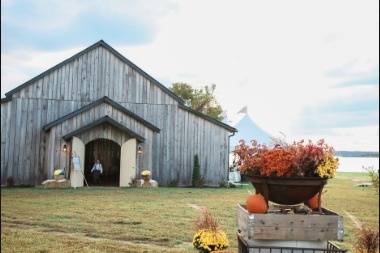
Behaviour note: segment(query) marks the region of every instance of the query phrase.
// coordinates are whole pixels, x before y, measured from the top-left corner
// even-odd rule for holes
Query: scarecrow
[[[140,181],[140,187],[158,187],[158,182],[150,178],[151,176],[151,172],[148,170],[143,170],[141,173],[142,179]]]

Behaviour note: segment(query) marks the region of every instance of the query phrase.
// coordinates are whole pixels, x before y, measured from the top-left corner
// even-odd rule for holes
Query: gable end
[[[8,92],[4,95],[9,99],[11,99],[12,95],[49,74],[54,71],[68,63],[73,61],[83,55],[96,48],[101,46],[109,51],[113,54],[120,60],[131,67],[141,75],[157,86],[163,91],[179,103],[182,104],[184,103],[182,99],[175,94],[169,89],[163,85],[155,79],[129,60],[116,50],[102,40],[101,40],[65,60],[35,77],[22,84]]]

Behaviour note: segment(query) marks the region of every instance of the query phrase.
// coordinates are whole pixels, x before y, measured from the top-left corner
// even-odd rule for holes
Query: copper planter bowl
[[[289,205],[293,205],[305,202],[311,198],[318,193],[322,192],[324,186],[327,182],[327,179],[315,177],[273,177],[253,176],[249,176],[250,180],[256,191],[256,193],[262,194],[267,201],[271,201],[278,204]]]

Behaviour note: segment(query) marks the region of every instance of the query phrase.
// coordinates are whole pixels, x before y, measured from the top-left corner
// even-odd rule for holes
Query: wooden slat
[[[33,130],[32,149],[33,149],[32,153],[31,172],[31,184],[35,185],[39,183],[37,178],[38,174],[38,172],[36,171],[39,166],[39,158],[40,160],[39,152],[39,148],[41,144],[40,142],[41,124],[41,118],[43,113],[42,108],[42,103],[41,99],[39,99],[35,101],[36,105],[35,104],[36,107],[33,113],[33,117],[34,117],[36,122],[35,123],[36,128],[34,129]]]
[[[16,163],[17,169],[17,175],[19,180],[21,184],[25,184],[25,177],[27,173],[28,175],[28,169],[25,164],[25,160],[26,156],[24,156],[25,154],[26,149],[25,147],[26,143],[25,138],[26,140],[26,135],[28,119],[28,99],[20,99],[21,101],[20,106],[21,110],[19,111],[20,115],[18,115],[20,124],[18,124],[18,129],[19,135],[15,135],[19,138],[16,138],[17,152],[16,151],[17,157]]]
[[[54,84],[55,89],[53,91],[53,97],[51,97],[55,100],[59,100],[60,99],[61,87],[60,79],[61,77],[62,68],[60,68],[53,72]]]
[[[48,90],[49,76],[45,76],[42,81],[41,94],[42,95],[38,98],[42,98],[44,99],[48,98]]]
[[[82,60],[82,69],[81,76],[82,74],[81,85],[82,89],[81,100],[83,101],[87,101],[88,91],[88,78],[87,74],[88,60],[88,54],[84,54],[86,55],[81,56]]]
[[[23,118],[22,122],[24,122],[25,126],[25,130],[23,130],[24,137],[24,141],[20,143],[20,157],[21,159],[19,163],[20,168],[23,172],[22,173],[22,180],[23,184],[28,185],[29,183],[29,178],[31,173],[30,166],[30,162],[31,140],[30,141],[31,134],[31,130],[34,128],[28,127],[33,125],[32,120],[33,100],[31,99],[24,99],[25,105],[23,106],[27,109],[25,109],[25,113],[23,113]]]
[[[105,59],[105,52],[104,48],[100,47],[99,50],[99,79],[98,84],[100,88],[100,94],[101,96],[105,95]]]
[[[237,208],[238,229],[246,240],[291,240],[314,241],[343,240],[342,234],[338,231],[341,229],[342,217],[334,213],[331,215],[321,215],[317,214],[313,215],[295,214],[290,215],[269,213],[265,214],[249,214],[246,209],[239,204]]]
[[[109,97],[117,101],[119,101],[118,95],[117,91],[118,91],[117,83],[115,83],[115,64],[117,64],[117,60],[116,57],[111,54],[110,53],[110,58],[109,63],[110,67],[109,70],[110,74],[109,79]]]
[[[41,129],[42,125],[46,124],[47,120],[48,105],[48,101],[47,100],[43,100],[41,101],[42,105],[41,124],[39,130],[38,128],[40,135],[40,143],[38,153],[39,156],[38,167],[33,170],[35,170],[37,174],[35,177],[38,183],[41,183],[43,179],[47,179],[47,168],[46,164],[47,158],[45,154],[46,154],[47,142],[47,134],[43,133]]]
[[[87,87],[86,100],[89,101],[93,101],[94,97],[94,82],[93,77],[94,79],[93,69],[93,65],[94,51],[92,50],[86,55],[88,55],[87,62],[87,67],[86,71],[87,75]]]
[[[4,185],[6,184],[6,180],[8,176],[8,167],[10,167],[9,160],[9,151],[11,143],[10,143],[11,121],[11,108],[12,104],[10,100],[9,102],[3,103],[1,105],[1,159],[1,184]]]
[[[104,95],[109,97],[110,91],[110,73],[110,69],[111,65],[110,60],[111,56],[109,52],[105,50],[105,57],[104,62],[105,60],[105,67],[104,65],[105,71],[105,81],[104,85],[105,89]]]
[[[16,184],[21,184],[22,182],[22,178],[18,175],[19,165],[19,148],[21,136],[20,133],[23,131],[20,129],[21,123],[21,119],[22,115],[21,111],[22,107],[22,99],[17,99],[16,101],[15,99],[16,106],[16,110],[14,114],[14,115],[16,119],[12,126],[13,130],[13,137],[11,141],[12,145],[11,146],[11,150],[10,161],[12,166],[11,169],[11,174],[8,175],[13,177]]]
[[[93,71],[93,90],[94,88],[93,100],[95,100],[101,97],[101,95],[99,91],[99,54],[99,48],[96,48],[94,54]]]
[[[13,172],[17,169],[14,165],[13,159],[15,147],[16,124],[17,120],[17,110],[18,104],[17,99],[13,99],[10,101],[11,113],[9,113],[13,116],[10,118],[10,122],[9,124],[10,128],[8,141],[9,145],[9,147],[7,151],[7,156],[6,156],[8,159],[6,163],[7,163],[7,177],[13,177],[16,182],[16,179],[13,174]]]
[[[63,77],[62,84],[63,91],[61,95],[61,98],[64,99],[68,99],[68,95],[70,90],[70,87],[68,81],[69,72],[70,64],[66,65],[65,66],[63,69]]]
[[[65,100],[71,100],[72,88],[73,84],[72,80],[73,68],[74,64],[72,63],[70,63],[67,70],[65,79],[66,85]]]

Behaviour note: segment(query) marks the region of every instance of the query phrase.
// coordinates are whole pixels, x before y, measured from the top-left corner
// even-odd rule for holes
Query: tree
[[[178,96],[184,100],[185,104],[193,109],[209,116],[220,121],[223,120],[223,115],[222,117],[223,110],[219,103],[216,100],[214,93],[216,88],[215,83],[209,86],[205,86],[199,89],[194,88],[190,85],[186,83],[179,82],[177,83],[173,83],[170,89],[172,91]]]
[[[203,185],[203,181],[200,172],[200,167],[198,155],[195,155],[194,158],[193,170],[192,177],[192,186],[195,187],[201,187]]]

